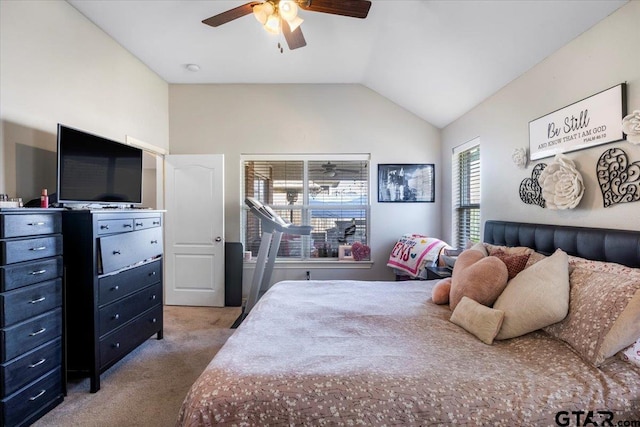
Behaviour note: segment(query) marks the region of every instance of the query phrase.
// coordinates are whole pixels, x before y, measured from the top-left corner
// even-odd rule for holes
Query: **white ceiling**
[[[169,83],[359,83],[377,92],[439,128],[447,125],[623,5],[628,0],[499,0],[495,1],[373,0],[368,17],[364,20],[301,10],[299,15],[305,20],[301,27],[308,46],[289,52],[283,37],[267,34],[250,14],[216,28],[202,24],[201,20],[243,4],[247,1],[209,0],[67,0],[78,10]],[[193,63],[200,65],[200,72],[189,72],[184,65]],[[286,46],[283,54],[276,48],[279,42]]]

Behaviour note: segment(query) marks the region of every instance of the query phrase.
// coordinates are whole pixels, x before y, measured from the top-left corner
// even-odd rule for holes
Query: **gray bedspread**
[[[219,425],[506,425],[557,425],[570,419],[575,426],[577,416],[571,412],[584,411],[580,423],[591,410],[596,425],[613,416],[613,422],[640,420],[640,369],[615,357],[610,359],[599,369],[586,364],[570,347],[540,331],[488,346],[448,320],[451,314],[447,306],[435,306],[430,300],[432,282],[287,281],[276,284],[268,291],[194,384],[184,401],[177,424],[185,426]]]

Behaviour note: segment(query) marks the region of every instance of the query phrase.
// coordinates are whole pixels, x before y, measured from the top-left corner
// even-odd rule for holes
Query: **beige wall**
[[[481,203],[481,220],[494,219],[626,229],[640,229],[640,202],[619,204],[605,209],[596,176],[596,163],[602,152],[615,147],[621,147],[632,161],[640,161],[640,146],[622,142],[597,146],[567,154],[576,164],[584,179],[586,188],[583,199],[576,209],[565,211],[550,210],[523,203],[518,195],[520,182],[531,175],[532,167],[538,163],[550,163],[554,158],[545,158],[534,162],[525,170],[517,169],[510,159],[514,148],[528,147],[528,123],[532,120],[623,82],[627,82],[627,105],[629,111],[640,109],[640,56],[637,51],[640,43],[640,1],[632,1],[568,44],[446,128],[442,130],[442,192],[446,197],[442,206],[443,234],[447,240],[451,235],[451,164],[451,149],[476,137],[481,139],[482,196]]]
[[[55,191],[55,155],[47,155],[56,151],[56,125],[61,123],[122,142],[126,134],[158,147],[168,149],[168,84],[68,4],[61,0],[31,1],[0,1],[0,166],[0,193],[7,193],[29,199],[39,194],[39,188],[48,187],[50,192]]]
[[[192,154],[205,153],[225,155],[225,233],[227,241],[240,241],[240,200],[241,154],[272,153],[371,153],[371,184],[374,189],[377,184],[377,164],[382,163],[437,163],[440,156],[439,130],[372,91],[360,85],[171,85],[169,98],[171,154]],[[374,264],[371,270],[340,270],[337,275],[348,278],[394,278],[386,264],[391,248],[400,235],[407,232],[418,232],[436,236],[440,231],[440,191],[436,190],[437,203],[398,204],[394,203],[379,204],[372,188],[371,227],[371,245]],[[277,273],[286,278],[302,278],[307,268]],[[312,278],[329,278],[332,271],[317,271]],[[441,181],[437,175],[436,186]]]
[[[628,109],[640,109],[640,57],[635,53],[640,45],[640,2],[632,1],[446,128],[441,131],[361,85],[169,85],[64,1],[0,1],[0,192],[14,196],[19,187],[32,192],[52,179],[51,153],[55,151],[55,126],[60,122],[123,142],[126,135],[164,149],[178,154],[225,153],[225,192],[226,240],[235,241],[240,239],[240,155],[256,153],[371,153],[372,187],[376,187],[378,163],[436,163],[436,204],[378,204],[372,189],[371,236],[374,264],[371,270],[320,272],[313,277],[392,278],[386,262],[390,248],[401,233],[418,231],[450,240],[451,220],[450,149],[478,136],[482,139],[483,220],[491,218],[525,221],[620,228],[640,228],[640,201],[604,208],[595,176],[595,161],[604,150],[617,146],[624,148],[632,160],[640,161],[640,147],[625,143],[615,143],[570,153],[585,177],[587,190],[580,206],[573,211],[553,211],[523,204],[518,197],[518,184],[531,173],[531,165],[525,172],[516,168],[509,159],[514,148],[528,146],[528,121],[624,81],[628,82]],[[276,273],[284,278],[302,278],[302,269]],[[27,199],[33,194],[17,194]]]

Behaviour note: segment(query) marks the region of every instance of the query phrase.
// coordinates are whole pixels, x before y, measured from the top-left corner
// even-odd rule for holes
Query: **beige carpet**
[[[229,329],[240,313],[240,307],[214,308],[167,306],[164,312],[164,340],[156,340],[155,335],[115,365],[101,376],[101,390],[94,394],[89,393],[89,379],[69,381],[68,394],[63,403],[35,423],[33,427],[56,426],[108,427],[117,426],[146,426],[161,427],[174,425],[182,402],[190,386],[204,369],[215,354],[235,330]]]

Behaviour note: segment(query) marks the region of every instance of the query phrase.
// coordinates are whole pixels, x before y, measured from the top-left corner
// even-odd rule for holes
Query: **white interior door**
[[[224,182],[224,155],[167,155],[165,159],[165,265],[165,303],[169,305],[224,306]]]

